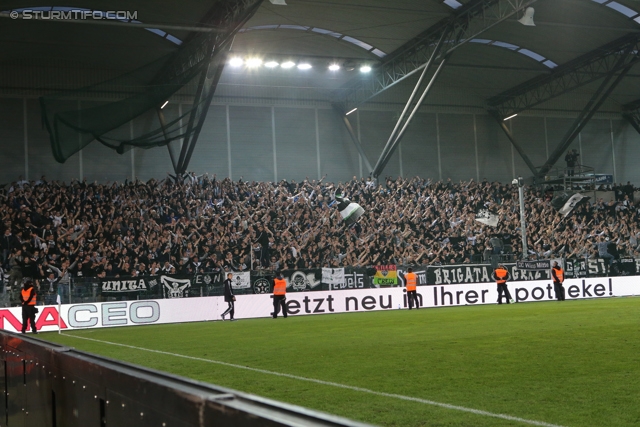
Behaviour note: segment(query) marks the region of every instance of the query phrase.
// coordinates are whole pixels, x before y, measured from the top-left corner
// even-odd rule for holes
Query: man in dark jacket
[[[228,307],[226,311],[222,313],[221,317],[224,322],[225,317],[228,313],[230,317],[229,321],[234,321],[234,311],[235,313],[234,307],[235,297],[233,293],[232,284],[232,280],[233,274],[228,272],[227,279],[223,282],[224,288],[224,300],[228,303]]]

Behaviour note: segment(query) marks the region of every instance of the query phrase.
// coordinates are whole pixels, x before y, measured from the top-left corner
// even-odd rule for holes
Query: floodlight
[[[287,61],[281,64],[281,68],[288,69],[289,69],[295,66],[296,64],[294,62],[290,61]]]
[[[263,62],[262,59],[258,58],[250,58],[245,61],[247,67],[250,68],[256,68],[261,66]]]
[[[264,64],[266,68],[275,68],[279,66],[280,64],[278,62],[274,61],[269,61]]]
[[[238,67],[242,66],[244,62],[242,58],[236,57],[232,58],[231,58],[229,62],[229,65],[233,67]]]
[[[332,64],[329,66],[329,70],[332,71],[336,71],[340,70],[340,65],[336,64]]]
[[[368,73],[373,69],[370,66],[366,65],[360,68],[360,71],[363,73]]]
[[[312,68],[312,65],[308,63],[302,63],[298,65],[297,68],[301,70],[307,70]]]

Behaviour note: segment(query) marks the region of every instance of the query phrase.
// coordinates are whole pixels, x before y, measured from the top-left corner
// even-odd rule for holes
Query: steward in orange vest
[[[554,285],[554,289],[556,297],[558,301],[565,301],[565,290],[563,286],[564,276],[564,272],[562,268],[558,264],[558,262],[554,262],[552,269],[552,273]]]
[[[497,283],[498,300],[498,304],[502,304],[503,293],[506,300],[507,304],[514,302],[507,287],[507,280],[509,276],[508,270],[501,264],[494,271],[493,276]]]
[[[405,286],[406,286],[409,309],[410,311],[413,307],[413,303],[415,302],[416,309],[419,309],[419,302],[417,296],[416,288],[417,284],[417,276],[413,272],[412,268],[408,268],[408,272],[405,276]]]
[[[37,308],[35,307],[37,294],[35,289],[31,280],[26,280],[20,295],[20,299],[22,307],[22,334],[26,333],[27,326],[30,321],[33,334],[37,334],[35,316],[37,312]]]
[[[283,318],[287,318],[286,295],[286,281],[284,280],[280,271],[278,271],[274,280],[273,291],[273,303],[274,309],[272,315],[273,319],[277,318],[281,305],[282,307]]]

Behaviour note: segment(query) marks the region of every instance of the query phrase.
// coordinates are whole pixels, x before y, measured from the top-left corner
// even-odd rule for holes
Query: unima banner
[[[42,331],[58,331],[58,323],[63,330],[220,320],[221,313],[228,307],[222,296],[210,297],[72,304],[62,305],[59,314],[57,306],[41,306],[36,319],[37,328]],[[390,310],[407,307],[406,290],[400,287],[390,287],[333,291],[304,292],[287,294],[286,310],[290,316],[365,312],[370,311]],[[493,304],[497,302],[497,287],[490,283],[456,285],[420,286],[416,292],[421,308],[430,308],[473,305]],[[636,277],[614,277],[616,278],[568,279],[564,284],[567,299],[604,298],[615,296],[625,296],[640,295],[640,283]],[[236,296],[235,318],[241,319],[270,317],[273,309],[272,294],[247,294]],[[553,284],[549,281],[526,281],[509,284],[512,296],[518,302],[528,302],[547,301],[555,299]],[[0,328],[15,332],[21,329],[21,307],[0,309]]]
[[[396,265],[380,265],[373,267],[377,270],[373,278],[373,285],[377,287],[378,286],[394,286],[398,284],[397,273],[397,269]]]

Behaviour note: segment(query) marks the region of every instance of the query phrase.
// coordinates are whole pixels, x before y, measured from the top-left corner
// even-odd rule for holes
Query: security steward
[[[503,293],[507,303],[514,302],[511,296],[507,287],[507,280],[509,276],[508,270],[501,263],[494,271],[493,276],[497,283],[498,300],[498,304],[502,304],[502,299]]]
[[[554,262],[552,269],[552,274],[555,294],[558,301],[565,301],[565,290],[563,286],[564,278],[564,272],[562,268],[558,264],[558,262]]]
[[[405,276],[405,282],[407,293],[409,310],[413,309],[413,303],[415,302],[416,309],[419,309],[419,304],[416,291],[417,280],[417,276],[413,272],[412,268],[408,268],[408,272]]]
[[[283,278],[282,274],[279,270],[276,274],[276,277],[273,281],[273,303],[274,309],[272,315],[274,319],[277,318],[278,314],[280,311],[280,306],[282,306],[283,317],[287,319],[286,294],[286,282]]]
[[[36,298],[37,296],[36,291],[31,280],[26,280],[20,295],[20,300],[22,308],[22,333],[25,334],[30,320],[31,324],[33,334],[39,333],[37,331],[35,317],[37,312],[36,303]]]

